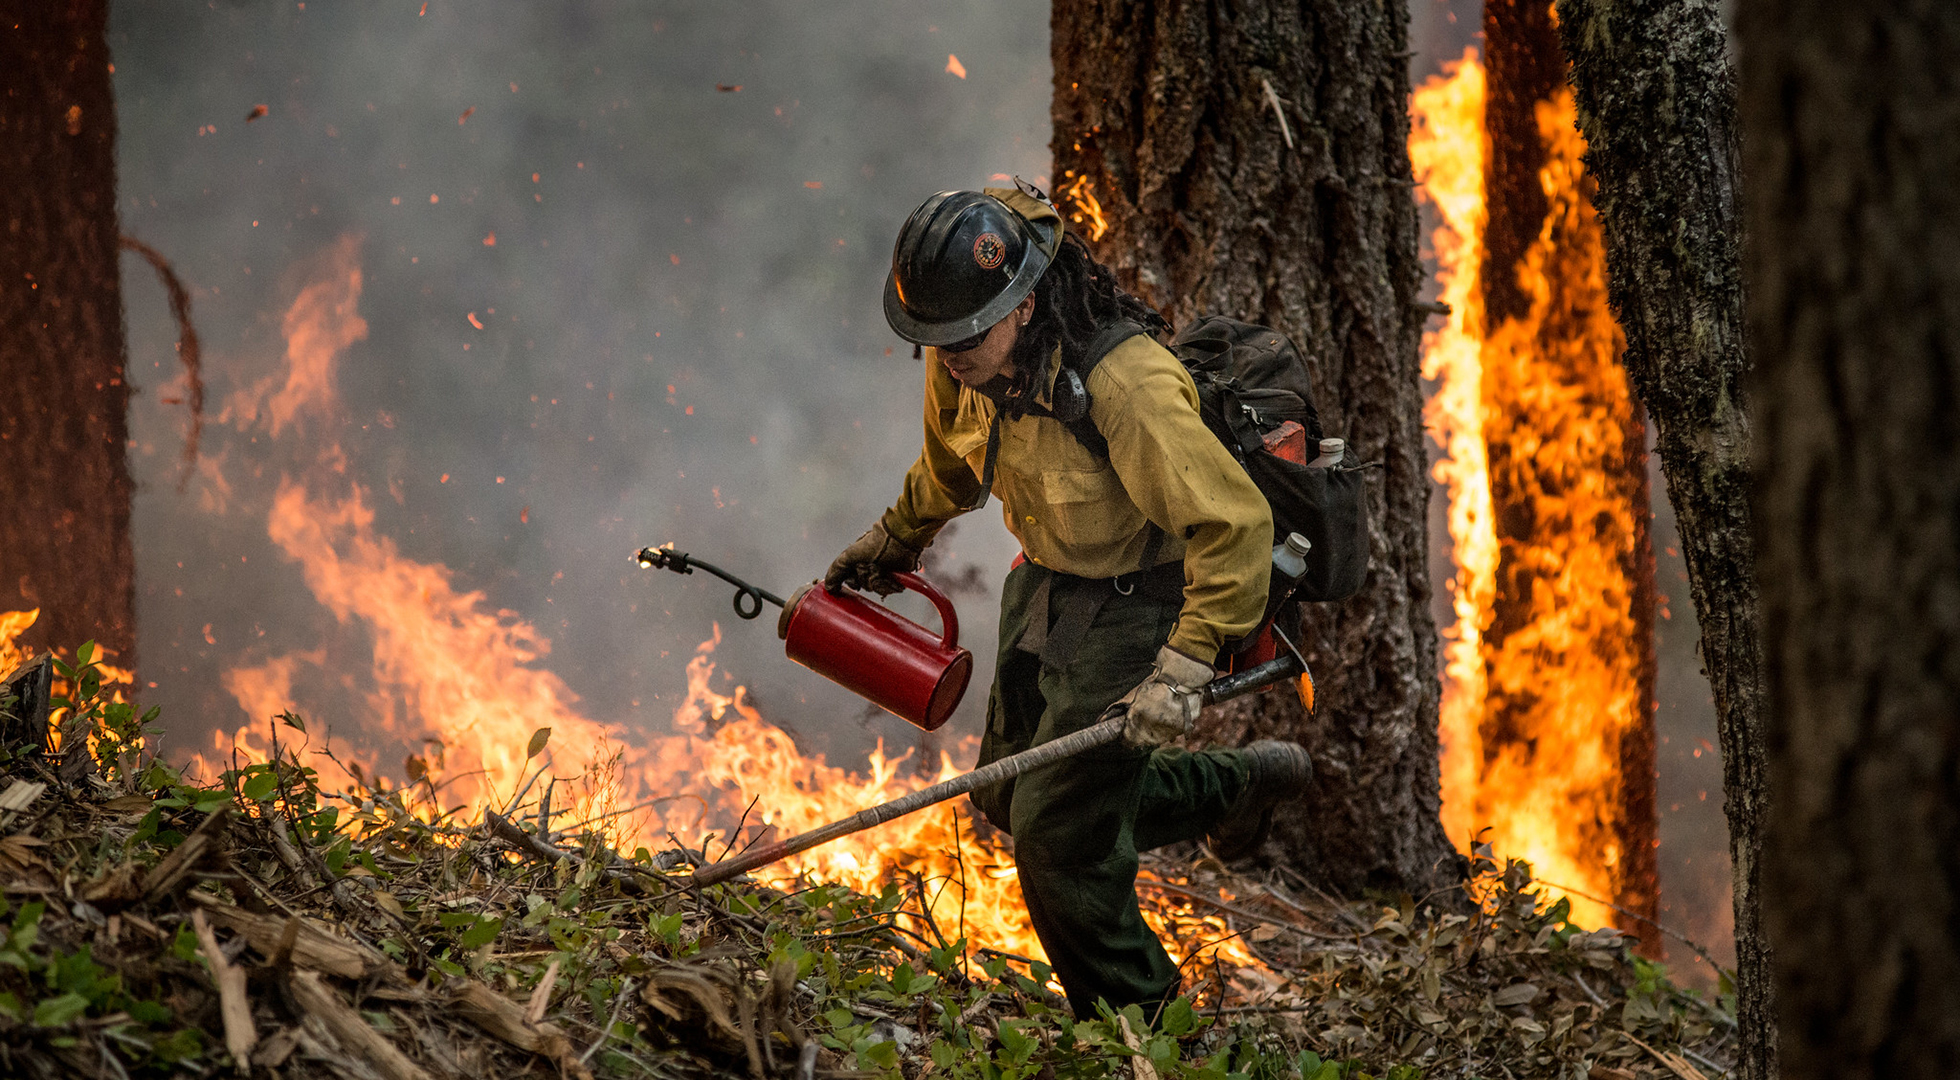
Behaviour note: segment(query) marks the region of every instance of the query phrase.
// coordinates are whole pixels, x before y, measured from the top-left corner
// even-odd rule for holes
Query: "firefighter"
[[[925,348],[924,447],[895,504],[827,569],[824,585],[892,593],[945,523],[996,496],[1022,551],[1003,584],[999,651],[980,765],[1087,727],[1118,701],[1126,703],[1125,739],[973,794],[989,822],[1013,835],[1019,880],[1031,921],[1078,1017],[1093,1015],[1098,998],[1117,1008],[1137,1002],[1148,1015],[1178,992],[1178,970],[1139,913],[1135,886],[1139,851],[1209,835],[1213,851],[1225,859],[1247,854],[1263,839],[1277,800],[1300,793],[1312,777],[1307,751],[1285,741],[1192,752],[1163,745],[1191,729],[1223,647],[1254,632],[1265,613],[1273,528],[1266,499],[1200,418],[1194,382],[1176,358],[1148,334],[1129,337],[1080,377],[1081,362],[1105,327],[1127,318],[1161,333],[1170,328],[1158,314],[1120,289],[1048,202],[1026,189],[937,193],[909,217],[896,242],[883,308],[896,333]],[[1084,413],[1104,445],[1093,451],[1079,434]]]

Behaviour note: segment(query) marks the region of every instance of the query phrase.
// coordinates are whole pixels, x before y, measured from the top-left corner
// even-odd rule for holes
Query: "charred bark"
[[[22,636],[24,647],[74,647],[91,637],[114,651],[121,666],[133,664],[133,559],[130,526],[132,483],[125,459],[127,398],[113,154],[116,128],[106,40],[106,4],[98,0],[55,3],[14,0],[0,11],[0,267],[0,566],[0,609],[40,607],[39,621]]]
[[[1351,454],[1384,464],[1371,481],[1371,570],[1361,595],[1307,612],[1307,656],[1320,680],[1318,713],[1309,718],[1290,694],[1273,694],[1220,720],[1223,738],[1291,737],[1313,746],[1319,776],[1313,794],[1279,820],[1265,854],[1340,890],[1379,888],[1422,891],[1455,881],[1459,863],[1439,824],[1437,635],[1428,607],[1425,512],[1427,488],[1418,352],[1423,312],[1415,307],[1422,278],[1407,142],[1406,16],[1399,5],[1249,2],[1225,7],[1176,1],[1057,0],[1053,14],[1055,188],[1100,259],[1117,268],[1125,284],[1182,323],[1203,312],[1230,315],[1283,329],[1310,360],[1326,431],[1347,438]]]
[[[1717,710],[1733,876],[1741,1078],[1763,1080],[1777,1076],[1769,943],[1760,926],[1760,856],[1767,795],[1764,780],[1765,694],[1749,506],[1749,418],[1745,407],[1737,147],[1733,77],[1718,5],[1710,0],[1558,0],[1560,38],[1572,64],[1572,81],[1605,231],[1609,297],[1625,337],[1624,363],[1656,428],[1656,449],[1678,524],[1700,636],[1700,651]]]
[[[1757,371],[1749,396],[1755,413],[1755,527],[1768,700],[1769,818],[1763,861],[1763,917],[1774,947],[1783,1076],[1928,1080],[1960,1073],[1960,700],[1960,334],[1960,138],[1955,137],[1960,108],[1960,7],[1940,0],[1743,0],[1738,27],[1747,232],[1748,336]]]

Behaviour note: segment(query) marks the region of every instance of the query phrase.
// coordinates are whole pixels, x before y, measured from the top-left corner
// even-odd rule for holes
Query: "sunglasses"
[[[991,330],[991,329],[965,339],[948,344],[937,346],[937,350],[942,354],[957,354],[970,351],[978,347],[984,342]]]

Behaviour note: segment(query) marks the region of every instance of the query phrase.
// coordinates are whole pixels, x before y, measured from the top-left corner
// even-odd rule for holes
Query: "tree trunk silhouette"
[[[1229,315],[1283,329],[1310,360],[1326,432],[1347,438],[1351,454],[1384,467],[1371,473],[1371,570],[1361,594],[1339,605],[1308,605],[1303,644],[1319,682],[1318,712],[1310,719],[1291,694],[1271,694],[1210,719],[1211,738],[1290,737],[1313,747],[1318,775],[1310,797],[1284,811],[1263,854],[1350,894],[1369,886],[1422,892],[1457,880],[1460,863],[1439,825],[1437,641],[1426,569],[1426,467],[1418,347],[1425,312],[1416,306],[1422,279],[1407,141],[1406,15],[1398,5],[1250,2],[1224,7],[1178,1],[1056,0],[1052,26],[1054,188],[1099,257],[1117,269],[1125,285],[1183,323],[1200,313]]]
[[[1737,144],[1733,78],[1719,6],[1709,0],[1558,0],[1559,35],[1572,64],[1572,79],[1606,238],[1609,296],[1626,340],[1623,361],[1655,426],[1657,450],[1678,524],[1700,635],[1700,653],[1717,709],[1732,860],[1740,1079],[1771,1080],[1778,1074],[1769,942],[1761,928],[1760,855],[1765,814],[1765,695],[1750,514],[1750,431],[1743,384],[1748,363],[1743,340]]]
[[[1750,396],[1756,423],[1755,525],[1768,698],[1769,812],[1761,897],[1774,952],[1784,1077],[1923,1080],[1960,1074],[1960,667],[1960,259],[1960,144],[1954,119],[1960,116],[1960,7],[1937,0],[1742,0],[1738,24],[1750,352],[1758,365]]]
[[[12,0],[0,8],[0,494],[0,608],[41,608],[40,619],[22,638],[28,647],[74,647],[92,637],[116,652],[119,666],[133,666],[133,559],[130,528],[132,485],[125,458],[127,389],[119,276],[114,147],[116,128],[106,40],[106,4],[98,0]]]

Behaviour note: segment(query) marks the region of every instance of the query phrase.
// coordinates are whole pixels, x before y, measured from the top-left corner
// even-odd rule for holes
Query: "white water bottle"
[[[1345,448],[1344,440],[1337,438],[1323,438],[1318,442],[1319,456],[1309,463],[1310,468],[1332,468],[1341,463]]]
[[[1309,539],[1296,532],[1292,532],[1272,550],[1272,571],[1267,610],[1268,617],[1291,596],[1306,573],[1306,557],[1312,548]]]

